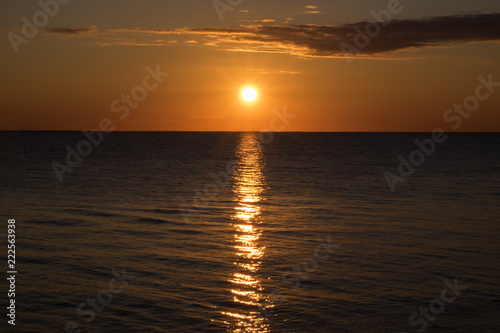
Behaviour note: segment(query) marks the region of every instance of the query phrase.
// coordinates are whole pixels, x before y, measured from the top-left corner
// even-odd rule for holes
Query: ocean
[[[94,143],[80,132],[0,132],[1,198],[0,245],[4,254],[0,302],[3,309],[0,332],[439,332],[500,332],[500,134],[448,133],[446,142],[430,143],[431,133],[328,133],[180,132],[119,132],[93,137]],[[9,219],[15,219],[16,251],[15,326],[8,324],[7,228]]]

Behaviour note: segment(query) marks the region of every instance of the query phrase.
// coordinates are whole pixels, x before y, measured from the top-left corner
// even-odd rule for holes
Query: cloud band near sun
[[[474,14],[406,20],[394,20],[390,22],[378,23],[380,29],[377,34],[373,34],[368,43],[359,34],[366,34],[366,30],[369,24],[372,32],[377,31],[374,22],[365,21],[335,26],[317,25],[266,26],[262,25],[244,26],[236,29],[232,28],[187,28],[178,30],[178,33],[189,34],[200,34],[204,35],[208,44],[229,49],[234,49],[243,51],[282,52],[305,56],[328,57],[345,57],[346,45],[353,46],[357,54],[370,56],[412,48],[419,48],[433,46],[445,46],[461,42],[473,42],[496,41],[500,40],[500,12],[491,14]]]
[[[84,29],[61,28],[55,29],[45,29],[46,33],[65,35],[68,37],[89,34],[98,39],[100,45],[124,45],[151,46],[172,45],[178,42],[172,38],[188,37],[188,43],[195,44],[195,39],[199,43],[232,51],[263,52],[277,52],[309,57],[346,57],[346,50],[355,50],[354,56],[380,57],[389,52],[434,46],[448,46],[462,42],[500,41],[500,13],[478,13],[472,14],[436,17],[419,19],[397,20],[376,23],[365,21],[340,25],[321,25],[311,24],[282,26],[261,24],[243,25],[237,28],[184,28],[169,30],[140,28],[97,31],[95,27]],[[381,28],[376,34],[372,33],[368,43],[360,44],[360,32],[365,33],[368,27],[373,32],[377,25]]]

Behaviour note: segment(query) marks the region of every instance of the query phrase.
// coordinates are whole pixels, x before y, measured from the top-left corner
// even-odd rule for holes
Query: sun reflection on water
[[[228,281],[233,285],[230,291],[233,296],[234,307],[231,312],[223,312],[228,318],[228,328],[230,332],[270,332],[267,318],[261,315],[260,306],[263,300],[263,289],[257,273],[262,263],[265,251],[265,247],[258,245],[263,230],[259,227],[261,210],[259,203],[263,199],[261,195],[264,189],[264,184],[262,152],[262,147],[255,133],[245,133],[241,138],[237,149],[238,165],[235,175],[234,189],[235,199],[237,203],[233,217],[233,225],[235,229],[234,239],[235,259],[234,263],[235,269]]]

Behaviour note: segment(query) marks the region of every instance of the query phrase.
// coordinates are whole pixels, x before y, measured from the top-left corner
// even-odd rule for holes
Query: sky
[[[0,130],[95,130],[108,118],[116,131],[254,131],[278,128],[285,131],[432,131],[437,128],[459,132],[500,130],[500,86],[496,87],[494,82],[500,82],[500,2],[496,0],[272,0],[186,0],[180,1],[158,0],[63,0],[17,1],[9,0],[0,2],[0,65],[2,76],[0,98]],[[247,102],[240,95],[245,87],[253,87],[259,95],[255,101]],[[283,126],[276,126],[275,117],[284,117]]]

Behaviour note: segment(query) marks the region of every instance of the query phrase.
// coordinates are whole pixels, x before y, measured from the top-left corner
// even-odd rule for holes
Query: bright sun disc
[[[245,101],[250,102],[254,101],[257,97],[257,92],[255,89],[251,88],[245,88],[242,93],[242,97]]]

